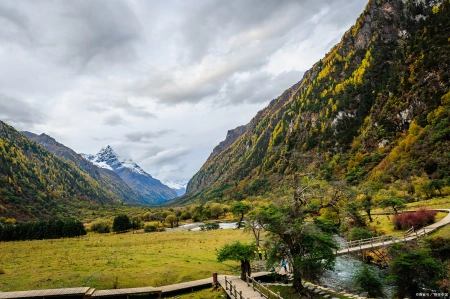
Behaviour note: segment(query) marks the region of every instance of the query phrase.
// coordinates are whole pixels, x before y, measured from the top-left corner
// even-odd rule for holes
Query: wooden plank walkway
[[[13,292],[0,292],[0,299],[26,298],[35,298],[39,297],[39,298],[59,296],[83,296],[92,289],[89,287],[83,287],[79,288],[68,288],[40,290],[19,291]]]
[[[253,288],[251,284],[249,285],[244,281],[237,276],[232,276],[218,275],[218,281],[230,298],[245,299],[267,299],[267,297],[262,296],[258,291]],[[257,272],[252,275],[252,278],[255,278],[268,275],[271,272]],[[225,282],[225,278],[227,279],[228,283]],[[231,282],[232,288],[229,287]]]
[[[355,244],[355,246],[348,247],[337,251],[335,253],[337,256],[354,253],[386,247],[387,247],[396,243],[406,242],[410,242],[415,240],[420,237],[429,234],[437,229],[446,225],[450,224],[450,213],[450,209],[435,209],[433,210],[449,213],[446,217],[439,221],[431,225],[425,227],[413,233],[402,238],[396,238],[390,235],[390,240],[384,240],[383,238],[379,241],[373,242],[374,240],[378,240],[377,238],[373,239],[368,239],[357,241],[349,244]]]
[[[139,288],[128,288],[122,289],[100,290],[96,290],[89,295],[92,297],[102,297],[121,296],[125,296],[142,294],[146,294],[157,293],[161,294],[162,292],[159,288],[149,287],[141,287]],[[86,297],[90,296],[86,293]]]
[[[0,292],[0,299],[39,298],[67,296],[74,296],[87,298],[90,297],[105,297],[124,296],[156,293],[165,294],[173,292],[184,291],[188,290],[193,291],[195,288],[211,286],[213,285],[213,277],[192,281],[158,287],[146,287],[105,290],[96,290],[90,287],[72,288],[51,289],[43,290],[17,291],[11,292]],[[260,277],[268,274],[270,272],[256,272],[253,277]]]
[[[189,290],[189,288],[192,292],[194,288],[208,286],[212,286],[213,282],[212,276],[211,278],[208,278],[199,280],[180,283],[171,285],[163,286],[159,287],[163,294],[165,293],[181,291],[185,290]]]

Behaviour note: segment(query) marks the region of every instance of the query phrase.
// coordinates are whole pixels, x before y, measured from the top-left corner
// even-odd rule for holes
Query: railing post
[[[252,286],[254,292],[255,290],[255,280],[256,279],[252,278]]]
[[[240,299],[242,299],[242,289],[239,293],[240,295]]]
[[[277,292],[277,299],[281,299],[280,292]]]
[[[261,283],[262,282],[258,281],[259,287],[259,292],[262,296],[262,288]]]
[[[249,278],[247,273],[246,275],[246,281],[248,287],[249,285]]]
[[[359,243],[360,250],[362,250],[361,241],[363,240],[361,239],[360,238]]]
[[[227,276],[225,276],[225,286],[226,290],[228,290],[227,283]]]

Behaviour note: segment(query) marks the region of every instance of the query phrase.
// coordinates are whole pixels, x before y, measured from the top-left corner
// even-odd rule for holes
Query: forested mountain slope
[[[20,220],[28,220],[38,218],[43,219],[58,216],[67,216],[70,209],[105,204],[119,203],[119,198],[112,192],[103,187],[86,173],[78,169],[73,163],[58,157],[51,153],[35,142],[25,137],[12,127],[0,121],[0,217],[13,218]]]
[[[437,180],[439,184],[450,184],[450,94],[450,1],[431,1],[371,0],[352,28],[344,34],[340,42],[326,56],[307,71],[302,79],[256,115],[234,141],[216,150],[188,184],[187,193],[177,203],[218,198],[239,199],[289,187],[290,173],[314,173],[327,180],[345,180],[350,184],[357,185],[369,181],[387,185],[397,182],[409,183],[416,178]]]
[[[46,149],[61,158],[66,159],[74,163],[76,167],[90,175],[92,179],[96,180],[100,184],[107,189],[111,191],[122,201],[134,204],[144,204],[148,202],[125,182],[121,179],[119,175],[113,171],[98,167],[68,147],[58,142],[49,135],[43,134],[38,135],[33,133],[24,131],[25,132],[21,132],[24,136],[38,143]]]

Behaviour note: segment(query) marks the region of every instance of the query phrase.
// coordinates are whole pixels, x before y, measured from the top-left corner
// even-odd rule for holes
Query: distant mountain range
[[[160,204],[168,201],[178,196],[176,192],[153,177],[131,160],[127,159],[120,159],[119,157],[114,151],[111,146],[108,145],[100,150],[96,155],[85,154],[81,154],[81,156],[95,165],[101,168],[113,171],[119,175],[121,179],[137,191],[144,199],[146,204]]]

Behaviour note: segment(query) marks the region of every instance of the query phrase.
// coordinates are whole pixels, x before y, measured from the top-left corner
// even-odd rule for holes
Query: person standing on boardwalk
[[[258,246],[258,254],[261,261],[262,259],[262,252],[261,247]]]
[[[282,263],[282,265],[286,273],[288,273],[287,266],[287,264],[285,260],[283,260]]]

